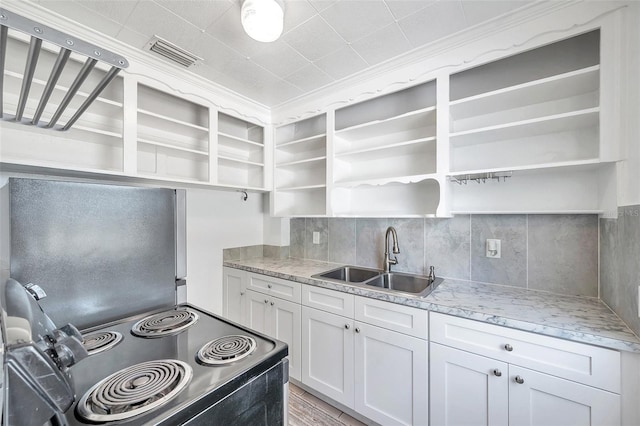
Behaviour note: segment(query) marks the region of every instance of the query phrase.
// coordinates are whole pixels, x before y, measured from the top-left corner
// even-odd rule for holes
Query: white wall
[[[217,314],[222,314],[222,249],[227,248],[263,244],[263,195],[249,192],[248,201],[242,201],[240,193],[202,189],[187,189],[187,301]]]

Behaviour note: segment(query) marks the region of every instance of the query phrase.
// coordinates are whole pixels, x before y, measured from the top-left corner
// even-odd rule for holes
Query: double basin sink
[[[392,292],[397,292],[409,294],[420,297],[424,297],[431,293],[442,281],[442,279],[418,275],[395,272],[385,272],[375,269],[365,268],[353,266],[343,266],[328,271],[313,275],[313,278],[351,284],[358,284]]]

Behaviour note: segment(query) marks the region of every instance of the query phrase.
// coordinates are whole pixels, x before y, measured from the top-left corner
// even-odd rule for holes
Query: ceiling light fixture
[[[276,0],[244,0],[242,4],[241,13],[241,20],[243,28],[248,35],[255,40],[262,42],[272,42],[278,39],[282,33],[283,29],[283,21],[284,13],[282,4]]]

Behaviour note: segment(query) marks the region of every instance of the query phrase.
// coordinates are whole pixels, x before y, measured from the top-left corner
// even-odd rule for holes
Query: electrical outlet
[[[486,242],[486,257],[491,258],[501,258],[501,240],[497,239],[487,239]]]
[[[314,231],[313,234],[313,244],[320,244],[320,236],[319,232]]]

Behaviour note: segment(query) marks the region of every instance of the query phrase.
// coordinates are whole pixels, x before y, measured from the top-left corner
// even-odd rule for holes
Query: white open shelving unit
[[[277,216],[323,216],[327,214],[327,115],[323,114],[275,128],[274,161],[274,188],[272,198],[273,214]]]
[[[265,179],[264,175],[265,161],[264,128],[253,123],[219,112],[218,116],[217,151],[217,180],[219,184],[227,186],[248,189],[261,189],[265,187]]]
[[[137,97],[138,101],[137,114],[137,170],[140,175],[154,178],[183,180],[204,183],[209,182],[209,115],[208,108],[142,84],[138,84]]]
[[[370,100],[340,109],[335,112],[331,201],[332,214],[338,216],[400,216],[413,217],[435,215],[439,202],[439,183],[437,179],[436,96],[436,81],[430,81],[396,92],[386,94]]]
[[[613,167],[605,161],[601,161],[599,31],[594,31],[451,75],[450,83],[449,175],[459,180],[450,182],[452,198],[451,213],[551,213],[556,212],[603,213],[602,194],[614,175]],[[479,185],[471,179],[460,185],[461,179],[511,171],[511,177],[502,180],[481,178]]]

